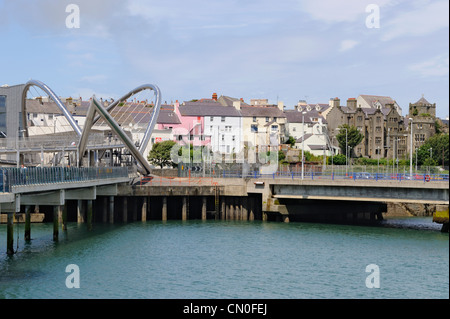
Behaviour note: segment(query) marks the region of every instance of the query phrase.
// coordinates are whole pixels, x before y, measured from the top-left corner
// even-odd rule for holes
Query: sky
[[[406,116],[409,105],[424,97],[437,106],[437,116],[444,118],[449,115],[449,0],[277,0],[97,0],[0,0],[0,84],[16,85],[35,79],[44,82],[58,95],[88,99],[94,94],[99,97],[116,99],[139,85],[149,83],[157,85],[161,91],[163,101],[171,102],[212,97],[212,93],[250,100],[254,98],[267,98],[272,104],[282,100],[287,108],[293,108],[300,99],[311,103],[328,103],[330,98],[339,97],[343,106],[347,99],[363,94],[389,96],[396,100]],[[70,8],[72,3],[79,9],[79,25],[76,29],[76,11]]]

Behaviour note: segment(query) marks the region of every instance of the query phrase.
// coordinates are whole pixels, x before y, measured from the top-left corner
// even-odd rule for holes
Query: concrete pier
[[[80,223],[84,223],[85,218],[84,214],[83,205],[83,201],[81,200],[77,200],[77,222]]]
[[[141,221],[143,221],[143,222],[147,220],[148,201],[148,197],[144,197],[143,200],[143,202],[141,210]]]
[[[165,196],[163,197],[162,198],[162,217],[161,215],[162,221],[167,221],[167,197]]]
[[[207,199],[204,195],[202,198],[202,202],[201,217],[202,220],[205,221],[207,217],[206,215],[207,209]]]
[[[183,196],[182,201],[182,221],[186,221],[188,218],[188,212],[187,197],[185,196]]]

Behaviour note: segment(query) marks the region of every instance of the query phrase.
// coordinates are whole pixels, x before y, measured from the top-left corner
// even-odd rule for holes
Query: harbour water
[[[6,256],[6,225],[0,225],[0,249],[5,250],[0,256],[0,298],[131,298],[170,299],[263,298],[280,299],[303,298],[309,299],[358,298],[449,298],[449,234],[440,232],[440,225],[432,223],[431,217],[387,220],[379,226],[337,225],[333,224],[226,221],[152,221],[121,224],[95,224],[92,230],[88,231],[85,224],[69,223],[67,231],[61,231],[58,243],[52,242],[52,227],[51,223],[33,224],[31,229],[32,241],[26,244],[23,239],[23,225],[14,225],[14,247],[19,249],[14,256]],[[77,265],[79,272],[79,288],[67,288],[66,279],[75,273],[66,270],[67,265]],[[365,284],[374,273],[365,270],[368,265],[376,265],[378,269],[379,288],[370,288]],[[19,236],[17,248],[17,232]]]

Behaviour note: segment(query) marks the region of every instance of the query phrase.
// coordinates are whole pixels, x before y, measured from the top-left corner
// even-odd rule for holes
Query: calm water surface
[[[408,218],[385,221],[382,227],[300,223],[224,221],[171,221],[165,222],[153,221],[114,225],[95,224],[93,230],[88,232],[85,225],[69,224],[67,232],[60,232],[59,243],[52,243],[52,224],[32,224],[32,242],[23,242],[23,224],[13,229],[19,231],[19,252],[10,258],[6,254],[6,225],[0,225],[0,298],[230,298],[449,298],[449,234],[439,233],[440,225],[432,223],[431,218]],[[80,270],[80,289],[66,288],[66,266],[70,264],[77,264]],[[368,289],[365,283],[367,277],[366,268],[370,263],[378,265],[380,273],[380,288]]]

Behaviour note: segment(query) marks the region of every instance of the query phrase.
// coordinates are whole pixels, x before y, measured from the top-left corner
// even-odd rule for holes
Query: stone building
[[[422,145],[430,137],[436,133],[435,123],[436,121],[436,105],[434,102],[433,104],[429,102],[422,96],[417,102],[409,104],[409,110],[408,121],[410,117],[413,122],[412,131],[413,137],[413,152]],[[412,124],[408,123],[408,131],[411,131],[411,125]]]
[[[401,158],[407,155],[407,142],[408,138],[405,129],[405,124],[401,115],[401,109],[397,103],[389,97],[361,95],[356,99],[351,97],[347,101],[347,106],[341,106],[338,98],[331,99],[330,102],[331,107],[326,114],[326,118],[330,140],[334,146],[339,146],[335,137],[339,133],[338,126],[345,124],[356,127],[363,136],[363,140],[353,150],[353,156],[358,157],[367,157],[376,159],[385,157],[389,158],[394,156]]]

